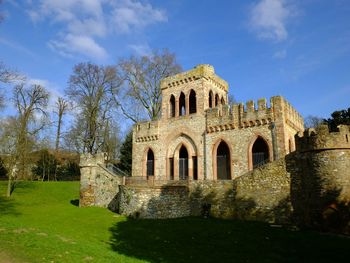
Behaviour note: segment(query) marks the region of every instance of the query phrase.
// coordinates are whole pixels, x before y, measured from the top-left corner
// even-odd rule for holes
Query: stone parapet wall
[[[114,198],[118,191],[118,186],[123,183],[123,178],[114,174],[110,171],[106,169],[105,164],[105,158],[103,153],[100,154],[92,155],[88,154],[82,155],[80,161],[81,176],[80,183],[80,201],[79,203],[81,207],[89,206],[93,206],[108,207]]]
[[[217,181],[207,180],[189,182],[188,186],[165,185],[160,187],[138,186],[121,186],[119,193],[119,213],[124,215],[145,218],[169,218],[189,216],[201,216],[207,208],[209,213],[212,217],[223,218],[234,218],[252,220],[258,220],[267,222],[284,223],[288,222],[291,212],[291,208],[289,196],[289,174],[286,173],[284,160],[280,160],[269,164],[262,169],[255,170],[234,180]]]
[[[190,216],[190,208],[188,196],[188,188],[184,186],[163,186],[157,187],[125,186],[120,186],[120,190],[118,196],[119,207],[118,212],[121,214],[137,218],[151,218],[155,219],[168,218],[173,218]]]

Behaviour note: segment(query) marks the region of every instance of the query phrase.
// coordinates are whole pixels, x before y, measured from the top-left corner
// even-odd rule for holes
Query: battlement
[[[173,87],[192,82],[199,79],[204,78],[206,79],[219,88],[227,92],[228,90],[228,83],[215,74],[214,67],[210,65],[206,64],[201,64],[188,71],[183,72],[166,78],[161,81],[161,89],[164,89]]]
[[[233,104],[231,108],[227,105],[221,106],[221,105],[215,108],[207,110],[207,131],[211,132],[216,131],[238,128],[244,128],[263,125],[270,124],[273,120],[273,112],[271,107],[267,107],[267,102],[266,98],[260,98],[256,103],[252,100],[248,101],[245,105],[242,103],[237,104]],[[272,97],[271,102],[272,104]]]
[[[339,149],[350,149],[350,125],[338,125],[338,132],[330,132],[327,125],[322,125],[315,129],[311,128],[304,131],[303,134],[297,134],[295,137],[296,146],[296,150],[301,152],[322,150]]]
[[[288,101],[284,100],[285,106],[285,116],[287,124],[291,126],[296,129],[296,130],[301,129],[304,127],[304,120],[302,116],[297,111]]]
[[[138,123],[134,125],[133,129],[134,137],[137,143],[138,142],[142,142],[158,140],[159,136],[159,121],[147,121],[143,122],[138,122]]]

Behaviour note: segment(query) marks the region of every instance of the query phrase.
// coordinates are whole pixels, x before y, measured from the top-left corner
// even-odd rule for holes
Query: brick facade
[[[177,180],[181,179],[202,180],[233,179],[253,169],[257,157],[260,153],[266,160],[271,161],[283,157],[289,152],[295,149],[294,135],[304,129],[303,120],[299,113],[281,96],[271,97],[269,108],[266,99],[259,99],[256,103],[249,101],[246,105],[240,104],[228,105],[228,83],[215,74],[213,66],[208,65],[198,65],[193,69],[162,80],[161,84],[162,96],[162,115],[159,121],[142,122],[135,125],[133,131],[133,164],[132,176],[146,178],[150,176],[157,180]]]

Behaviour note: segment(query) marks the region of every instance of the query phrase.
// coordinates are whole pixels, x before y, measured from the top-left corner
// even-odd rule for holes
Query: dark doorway
[[[147,176],[154,176],[154,155],[152,150],[150,149],[149,148],[147,155]]]
[[[220,180],[227,180],[231,179],[230,162],[230,153],[229,148],[226,143],[222,141],[219,145],[217,149],[217,179]]]
[[[267,143],[262,138],[258,137],[253,146],[252,149],[253,168],[256,168],[268,162],[269,160],[269,149]]]
[[[183,146],[180,148],[179,155],[179,179],[182,180],[186,180],[188,177],[188,154],[187,150],[185,146]]]

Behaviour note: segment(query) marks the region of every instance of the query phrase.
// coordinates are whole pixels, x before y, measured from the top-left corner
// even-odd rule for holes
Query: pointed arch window
[[[149,176],[154,176],[154,154],[152,150],[150,148],[147,153],[147,168],[146,175]]]
[[[212,103],[213,105],[213,93],[210,89],[209,96],[209,108],[212,108],[213,107]]]
[[[217,93],[215,96],[215,107],[217,107],[219,102],[219,96]]]
[[[223,96],[221,99],[221,105],[225,105],[225,100]]]
[[[191,90],[189,97],[189,111],[190,115],[192,113],[196,113],[196,108],[197,110],[196,103],[196,94],[194,90]]]
[[[170,117],[175,117],[175,99],[174,95],[171,95],[170,100]]]
[[[179,100],[179,115],[182,116],[186,114],[186,109],[185,96],[183,92],[181,92]]]

